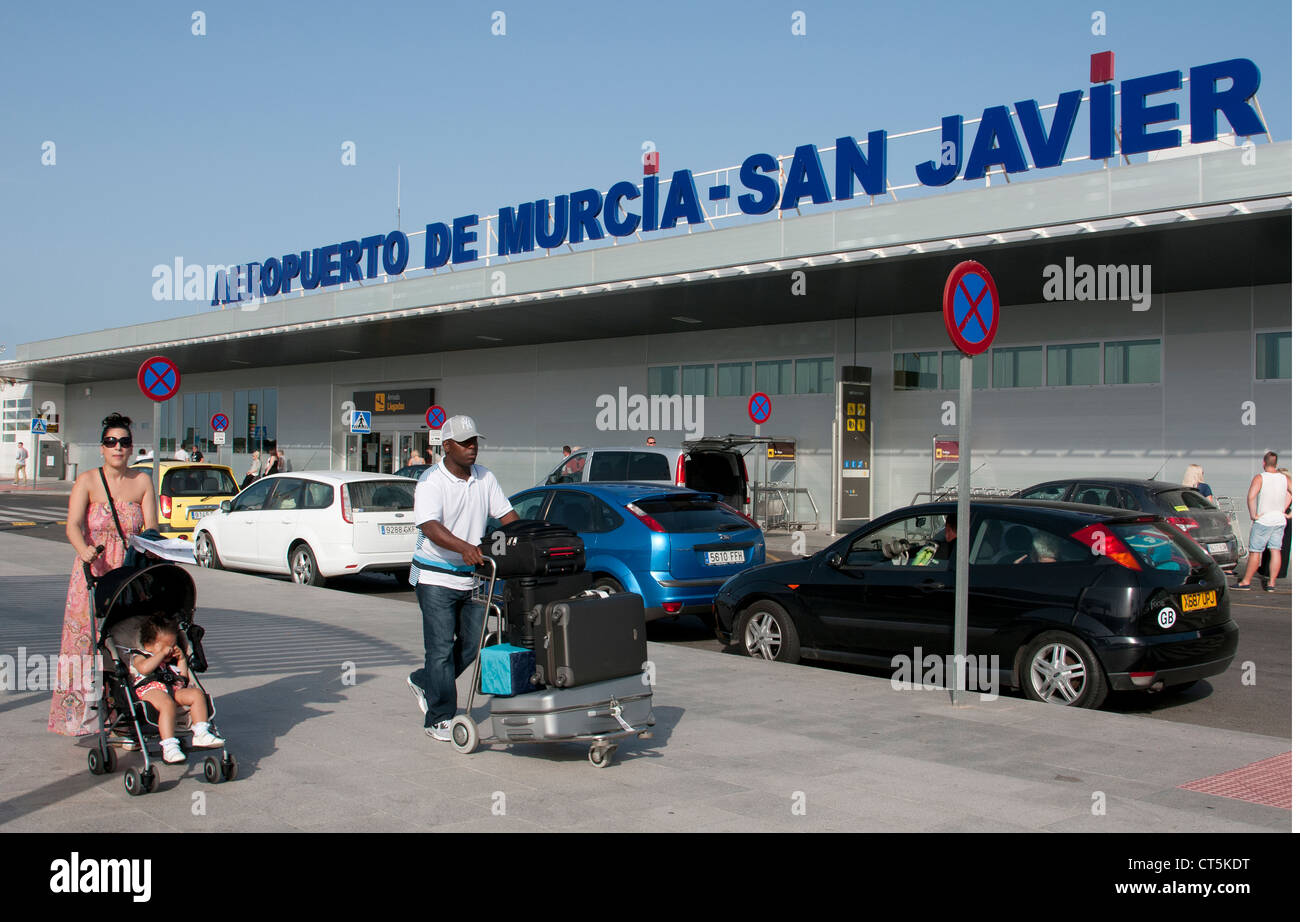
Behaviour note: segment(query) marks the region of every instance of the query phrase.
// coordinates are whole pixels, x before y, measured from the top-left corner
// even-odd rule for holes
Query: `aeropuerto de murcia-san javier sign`
[[[659,175],[645,175],[639,185],[625,180],[614,184],[603,194],[594,187],[499,209],[497,256],[507,256],[599,239],[674,228],[683,220],[695,225],[705,222],[699,190],[691,170],[675,170],[661,197]],[[963,180],[983,179],[989,169],[999,167],[1010,173],[1061,166],[1085,95],[1083,89],[1060,93],[1050,125],[1045,125],[1037,101],[1029,98],[1013,104],[1022,130],[1017,131],[1008,105],[985,108],[963,165],[962,115],[954,114],[942,118],[940,158],[915,165],[921,184],[937,187]],[[387,277],[404,273],[410,260],[410,240],[400,229],[237,266],[217,273],[212,305],[290,293],[295,279],[306,290],[377,278],[380,266]],[[1183,72],[1175,70],[1120,81],[1118,124],[1114,86],[1110,82],[1092,84],[1088,98],[1089,158],[1103,160],[1115,156],[1115,128],[1122,136],[1119,154],[1132,155],[1180,146],[1182,139],[1178,128],[1151,129],[1180,119],[1178,102],[1151,103],[1149,97],[1181,88]],[[1216,139],[1220,112],[1238,137],[1265,133],[1265,127],[1251,103],[1261,84],[1260,70],[1253,61],[1239,57],[1189,69],[1190,144]],[[832,201],[832,189],[816,145],[804,144],[794,150],[783,191],[778,181],[778,159],[767,153],[751,154],[740,166],[737,205],[743,214],[759,215],[796,208],[806,200],[820,205]],[[886,193],[887,134],[883,129],[869,132],[865,150],[851,135],[836,139],[833,161],[833,197],[839,202],[853,198],[857,184],[870,196]],[[424,268],[431,269],[478,260],[478,214],[425,225]],[[731,198],[729,184],[706,189],[709,202]],[[627,204],[639,200],[641,213],[634,213]]]

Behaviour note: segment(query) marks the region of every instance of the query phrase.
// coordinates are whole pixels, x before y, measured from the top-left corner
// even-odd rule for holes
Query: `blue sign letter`
[[[596,218],[601,209],[601,195],[596,189],[585,189],[570,195],[570,243],[580,243],[584,238],[584,230],[591,240],[602,239],[604,235]]]
[[[1189,81],[1190,87],[1190,139],[1192,143],[1212,142],[1217,136],[1217,112],[1223,112],[1237,136],[1248,136],[1265,132],[1265,127],[1250,102],[1260,86],[1261,78],[1260,71],[1253,61],[1239,58],[1191,68]],[[1222,92],[1217,89],[1218,79],[1232,79],[1232,85]]]
[[[452,262],[456,264],[474,261],[478,258],[477,249],[466,250],[465,245],[477,241],[477,233],[467,229],[476,225],[479,219],[477,214],[471,214],[453,219],[452,252]]]
[[[639,198],[642,194],[632,182],[622,181],[612,186],[606,195],[603,213],[604,225],[612,236],[618,237],[631,235],[635,232],[640,222],[640,215],[628,214],[626,218],[621,218],[619,214],[621,207],[620,200],[625,198],[631,200]]]
[[[551,249],[559,246],[566,240],[569,212],[567,195],[560,195],[555,197],[554,208],[554,231],[550,230],[550,201],[544,199],[536,201],[535,210],[536,239],[537,245],[545,249]]]
[[[830,201],[830,193],[817,150],[815,145],[808,144],[797,147],[794,153],[780,207],[782,211],[797,207],[802,197],[811,197],[814,204],[824,204]]]
[[[1090,159],[1108,159],[1114,155],[1114,88],[1110,83],[1093,85],[1090,90]]]
[[[434,269],[445,265],[449,259],[451,247],[451,230],[445,223],[437,222],[426,225],[425,256],[425,268]]]
[[[1130,155],[1180,146],[1181,134],[1176,128],[1152,133],[1145,131],[1149,124],[1178,119],[1178,103],[1172,102],[1148,108],[1146,98],[1151,93],[1175,90],[1181,86],[1181,73],[1176,70],[1122,81],[1120,90],[1121,104],[1121,154]]]
[[[702,223],[704,219],[691,172],[685,168],[674,172],[665,200],[664,209],[659,229],[673,228],[681,218],[686,218],[689,224]]]
[[[1050,133],[1045,131],[1037,102],[1032,99],[1017,102],[1015,106],[1035,168],[1057,167],[1061,165],[1081,103],[1083,91],[1075,90],[1060,94]]]
[[[766,214],[774,208],[778,200],[780,189],[776,179],[760,173],[772,173],[778,170],[777,160],[771,155],[764,153],[750,155],[744,160],[741,166],[739,177],[742,185],[761,194],[758,196],[748,194],[738,197],[738,204],[742,212],[749,215],[757,215]]]
[[[868,152],[865,158],[857,141],[851,136],[840,137],[836,142],[836,199],[841,201],[853,198],[853,179],[858,179],[867,195],[880,195],[886,192],[886,132],[881,129],[868,133]]]
[[[406,234],[398,230],[394,230],[388,234],[385,239],[382,253],[384,270],[386,275],[399,275],[405,271],[409,258],[409,241]]]
[[[982,178],[993,164],[1001,164],[1007,173],[1023,172],[1028,169],[1018,136],[1011,121],[1009,109],[1005,106],[986,107],[979,124],[964,178],[968,180]]]
[[[534,202],[525,202],[520,205],[517,210],[508,206],[499,209],[498,220],[498,256],[514,255],[523,252],[532,252],[534,248],[533,226],[534,222]]]
[[[941,186],[949,184],[960,174],[962,159],[962,116],[958,114],[944,117],[941,122],[941,151],[939,160],[921,163],[916,166],[916,173],[922,184],[930,186]]]

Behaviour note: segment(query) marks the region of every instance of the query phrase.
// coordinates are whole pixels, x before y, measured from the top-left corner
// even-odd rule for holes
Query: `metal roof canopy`
[[[237,308],[18,346],[17,360],[0,365],[0,376],[64,383],[131,378],[147,353],[163,351],[188,374],[269,366],[710,329],[936,311],[945,276],[955,261],[977,256],[998,278],[1005,305],[1041,303],[1044,264],[1153,264],[1154,293],[1291,282],[1290,141],[1257,148],[1258,164],[1244,168],[1235,151],[853,209],[571,254],[272,302],[247,312]],[[791,272],[803,270],[815,295],[793,299]],[[488,290],[496,272],[506,271],[513,293],[493,297]],[[935,299],[917,301],[917,291],[935,291]]]

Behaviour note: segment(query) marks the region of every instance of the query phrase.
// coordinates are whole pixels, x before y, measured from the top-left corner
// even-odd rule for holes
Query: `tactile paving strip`
[[[1292,806],[1292,753],[1288,752],[1277,756],[1222,773],[1179,785],[1181,789],[1237,799],[1257,804],[1291,810]]]

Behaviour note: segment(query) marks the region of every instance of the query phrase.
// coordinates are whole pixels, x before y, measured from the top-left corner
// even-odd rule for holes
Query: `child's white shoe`
[[[205,722],[194,725],[191,742],[193,746],[201,748],[210,748],[224,746],[226,741],[210,732],[210,727],[209,723]]]
[[[186,757],[184,753],[181,749],[177,739],[174,737],[162,740],[163,759],[165,763],[174,764],[182,763],[186,761]]]

